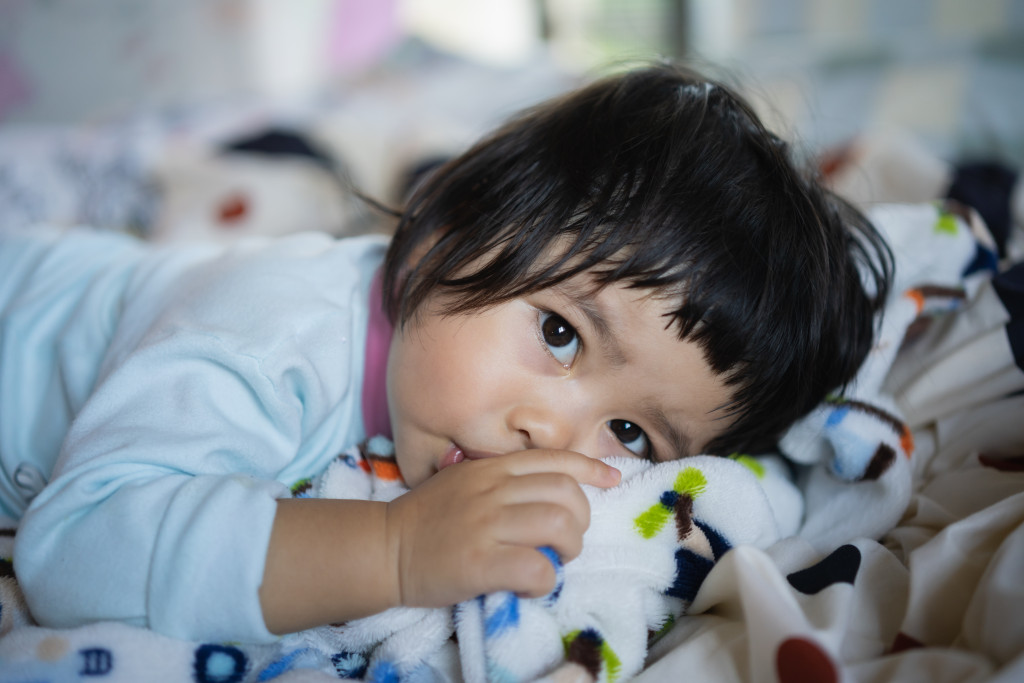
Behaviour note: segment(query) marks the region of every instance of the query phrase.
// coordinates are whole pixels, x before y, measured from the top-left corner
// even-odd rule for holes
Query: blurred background
[[[951,163],[972,159],[991,160],[1015,169],[1024,166],[1024,0],[89,0],[0,0],[0,227],[46,222],[126,229],[156,240],[223,238],[315,228],[341,233],[387,229],[350,191],[353,187],[395,205],[419,175],[518,109],[636,60],[668,58],[688,60],[736,85],[752,99],[767,121],[814,163],[868,166],[875,184],[883,167],[919,181],[899,194],[932,193]]]

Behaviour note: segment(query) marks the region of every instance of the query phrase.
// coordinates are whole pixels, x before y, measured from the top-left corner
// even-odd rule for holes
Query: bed
[[[1009,154],[986,156],[1012,180],[1002,193],[1006,229],[992,230],[975,211],[939,202],[966,173],[962,159],[986,157],[969,125],[880,133],[874,126],[812,125],[812,116],[847,102],[854,85],[877,96],[874,111],[894,111],[890,81],[879,75],[871,88],[862,75],[830,65],[809,113],[783,81],[762,83],[777,114],[811,129],[803,141],[836,189],[889,224],[903,273],[872,357],[851,393],[814,413],[786,437],[781,454],[745,454],[750,460],[684,463],[640,496],[630,523],[647,513],[680,516],[676,503],[684,494],[691,497],[694,534],[664,534],[665,569],[621,612],[608,608],[622,594],[622,579],[596,556],[565,566],[564,586],[578,586],[596,637],[547,606],[518,605],[519,627],[504,644],[486,640],[487,626],[504,602],[465,607],[458,615],[418,614],[379,628],[374,637],[325,631],[271,646],[178,641],[117,623],[54,631],[34,625],[19,592],[11,563],[16,524],[0,524],[0,681],[324,681],[347,677],[381,680],[575,680],[854,681],[1024,681],[1024,277],[1010,266],[1024,255],[1024,195],[1016,183],[1018,129],[1007,130]],[[218,240],[304,229],[350,234],[390,229],[385,215],[367,210],[350,192],[352,183],[393,204],[430,167],[519,106],[565,89],[577,80],[547,67],[503,73],[453,61],[430,72],[404,71],[287,112],[265,102],[196,107],[186,111],[148,112],[87,127],[0,128],[0,220],[4,227],[42,223],[102,225],[155,241]],[[422,643],[428,632],[435,646],[390,669],[372,667],[409,639]],[[760,517],[731,518],[729,503],[763,497]],[[1021,77],[1000,62],[987,75],[1002,74],[1011,90]],[[698,469],[704,488],[679,483],[686,467]],[[519,671],[490,665],[502,657],[532,665]],[[459,109],[449,94],[474,92],[472,104]],[[686,551],[687,588],[679,585],[681,549]],[[663,594],[672,598],[668,608],[650,606]],[[659,513],[666,489],[678,495]],[[320,492],[329,496],[333,480],[325,475]],[[915,203],[908,208],[875,205],[895,201]],[[400,490],[384,486],[374,495],[398,495]]]

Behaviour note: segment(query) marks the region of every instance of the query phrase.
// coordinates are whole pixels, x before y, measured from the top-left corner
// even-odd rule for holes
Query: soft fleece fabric
[[[699,456],[655,465],[632,457],[607,460],[622,471],[622,484],[607,490],[584,486],[592,512],[581,555],[564,566],[550,549],[542,549],[556,567],[558,582],[549,596],[523,600],[508,592],[482,596],[451,608],[427,609],[399,608],[345,624],[315,629],[286,638],[282,645],[293,651],[309,650],[343,663],[335,666],[342,677],[364,677],[371,681],[458,680],[459,673],[468,682],[531,680],[552,670],[567,658],[584,663],[598,681],[611,681],[636,675],[644,664],[650,635],[670,628],[686,611],[709,571],[723,554],[739,544],[763,548],[796,531],[796,524],[781,528],[777,520],[799,520],[801,497],[777,458]],[[320,477],[295,489],[299,496],[391,500],[407,490],[398,475],[390,442],[378,436],[338,457]],[[459,665],[455,667],[449,641],[457,635]]]

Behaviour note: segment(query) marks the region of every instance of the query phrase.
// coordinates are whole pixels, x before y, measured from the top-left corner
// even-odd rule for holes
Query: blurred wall
[[[1024,0],[87,0],[0,0],[0,122],[65,122],[97,119],[123,108],[197,102],[238,94],[289,95],[321,87],[339,73],[357,71],[385,55],[406,35],[416,35],[438,47],[477,61],[512,65],[542,56],[572,70],[586,70],[616,61],[679,54],[682,50],[732,66],[761,71],[841,58],[932,57],[977,49],[1024,51]]]
[[[319,87],[334,73],[371,61],[397,40],[394,0],[115,0],[1,0],[0,5],[0,121],[56,123],[98,118],[126,107],[184,104],[241,94],[285,96]]]
[[[693,46],[713,57],[730,57],[773,50],[793,58],[807,59],[842,49],[883,48],[894,51],[915,52],[943,46],[947,49],[961,49],[983,41],[1020,37],[1024,29],[1024,0],[690,0],[693,17]]]

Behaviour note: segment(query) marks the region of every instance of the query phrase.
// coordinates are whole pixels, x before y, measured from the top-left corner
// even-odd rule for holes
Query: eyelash
[[[566,368],[570,368],[582,349],[582,340],[576,329],[561,316],[550,311],[541,311],[539,319],[540,336],[543,342],[556,361]],[[620,419],[608,421],[608,427],[623,446],[628,450],[638,456],[650,460],[655,460],[653,445],[650,438],[643,429],[631,421]],[[556,349],[561,349],[573,343],[576,345],[568,362],[559,357]],[[640,452],[635,451],[627,445],[643,438],[644,446]],[[552,340],[555,335],[572,337],[567,341],[562,339]],[[634,436],[634,430],[640,433]]]

